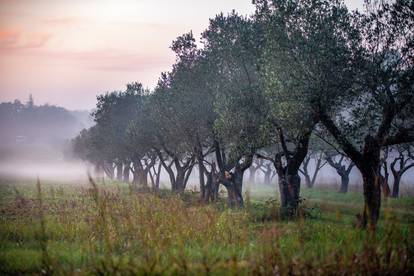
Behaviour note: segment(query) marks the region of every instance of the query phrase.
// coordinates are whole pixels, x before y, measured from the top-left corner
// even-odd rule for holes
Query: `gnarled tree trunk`
[[[382,182],[381,169],[381,161],[380,159],[381,147],[376,139],[371,136],[366,136],[363,154],[361,158],[357,160],[356,164],[362,175],[363,179],[364,198],[365,200],[362,224],[364,227],[369,226],[371,230],[375,230],[377,223],[379,219],[381,203],[381,186]]]
[[[122,181],[123,170],[123,166],[122,162],[118,162],[116,165],[116,178],[118,181]]]
[[[152,184],[152,188],[154,192],[155,191],[159,190],[160,186],[160,180],[161,168],[162,166],[161,161],[158,165],[157,169],[156,170],[154,165],[152,168],[152,172],[150,168],[149,173]]]
[[[399,175],[400,174],[394,174],[394,180],[392,193],[392,197],[397,198],[398,198],[399,194],[399,190],[401,178]]]
[[[223,149],[220,146],[217,140],[214,143],[216,158],[219,170],[218,177],[218,181],[225,186],[228,193],[228,204],[230,208],[238,207],[240,208],[244,206],[244,202],[242,192],[243,180],[244,172],[251,166],[253,158],[253,152],[245,155],[238,158],[236,163],[231,165],[226,163],[226,156]],[[230,168],[234,168],[234,172],[230,172]]]
[[[182,169],[178,169],[176,173],[176,175],[174,183],[173,191],[179,192],[180,193],[184,191],[186,186],[186,181],[185,183],[186,175],[186,171]]]
[[[134,184],[136,188],[148,188],[148,181],[147,172],[143,167],[141,163],[141,160],[135,160],[133,163],[133,168],[134,166],[133,173],[133,184]]]
[[[341,155],[340,159],[337,161],[333,158],[330,155],[326,154],[326,160],[331,167],[335,169],[338,174],[341,178],[341,182],[340,186],[339,193],[346,193],[348,192],[349,184],[349,176],[354,166],[354,163],[352,162],[351,161],[347,168],[343,163],[345,160],[345,156]]]
[[[288,175],[285,174],[281,176],[279,174],[279,188],[281,200],[281,212],[282,216],[287,216],[289,217],[294,215],[297,209],[299,202],[300,186],[301,180],[298,174]]]
[[[199,176],[199,180],[200,196],[201,200],[205,200],[205,192],[206,194],[205,187],[205,180],[204,176],[205,172],[204,164],[204,156],[202,151],[202,147],[200,142],[198,142],[198,146],[196,147],[197,157],[198,168]]]
[[[347,193],[349,188],[349,175],[345,172],[341,174],[340,173],[341,179],[341,183],[339,191],[341,193]]]
[[[382,189],[384,197],[387,198],[390,196],[391,192],[389,186],[389,176],[387,160],[388,154],[387,155],[382,161],[381,159],[382,166],[384,173],[385,174],[381,176],[382,178]]]
[[[310,137],[313,127],[308,132],[304,132],[296,144],[296,148],[294,153],[290,152],[287,147],[282,129],[278,129],[283,150],[283,152],[276,155],[273,161],[279,177],[279,184],[281,200],[281,212],[282,216],[290,216],[295,215],[299,204],[300,187],[301,181],[299,174],[300,165],[301,165],[307,155]],[[284,156],[286,160],[286,165],[283,167],[282,158]]]
[[[224,175],[221,180],[222,184],[225,186],[228,193],[228,206],[231,208],[240,208],[244,207],[244,202],[242,193],[243,179],[244,171],[248,168],[244,168],[238,164],[237,164],[235,168],[234,173],[230,173],[226,171]]]
[[[195,164],[195,157],[194,155],[188,158],[184,161],[180,161],[180,160],[174,153],[164,149],[170,157],[172,159],[169,164],[166,163],[166,159],[163,156],[160,150],[156,150],[158,155],[161,163],[164,168],[168,174],[170,179],[171,187],[172,191],[180,193],[184,191],[189,178],[193,168]],[[175,173],[172,167],[173,164],[175,168]]]
[[[129,183],[130,179],[130,172],[131,168],[130,167],[130,163],[124,163],[123,174],[123,182]]]
[[[405,172],[414,167],[414,157],[412,153],[411,152],[411,148],[397,147],[397,151],[399,152],[399,156],[396,158],[394,160],[391,164],[391,169],[393,176],[394,180],[392,196],[393,197],[397,198],[399,196],[400,184],[402,178]],[[399,164],[399,168],[396,167],[397,163]],[[408,161],[412,160],[411,163]]]
[[[219,177],[216,171],[216,166],[214,162],[211,165],[211,169],[209,172],[203,165],[203,169],[207,179],[206,182],[205,186],[205,190],[204,201],[207,202],[213,202],[217,200],[218,199],[219,183]]]
[[[371,168],[372,169],[367,169],[361,172],[363,177],[364,195],[365,202],[364,206],[363,221],[363,226],[371,225],[369,226],[374,229],[378,221],[380,212],[381,202],[381,176]]]

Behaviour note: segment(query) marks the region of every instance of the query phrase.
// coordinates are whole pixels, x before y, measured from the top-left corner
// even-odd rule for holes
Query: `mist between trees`
[[[340,192],[347,192],[350,172],[357,170],[361,175],[365,205],[361,215],[362,226],[370,225],[373,230],[380,216],[381,190],[385,196],[397,196],[401,176],[413,166],[413,128],[414,94],[413,47],[414,13],[412,1],[397,1],[391,4],[368,4],[366,13],[350,12],[341,1],[256,0],[256,12],[247,18],[234,13],[217,15],[202,34],[199,48],[191,31],[178,37],[170,47],[177,57],[171,71],[162,73],[154,90],[146,90],[140,82],[129,83],[124,91],[116,91],[99,96],[93,116],[96,125],[82,131],[73,141],[73,149],[77,156],[92,163],[109,177],[132,182],[135,189],[146,188],[159,189],[161,172],[166,175],[173,191],[183,192],[194,169],[198,169],[200,197],[206,202],[218,199],[219,184],[227,190],[229,207],[243,207],[243,188],[245,170],[251,170],[251,182],[259,169],[264,175],[264,183],[278,182],[282,216],[293,216],[298,205],[301,185],[312,187],[318,180],[317,173],[320,168],[331,166],[341,178]],[[395,187],[390,191],[389,184],[393,181]]]

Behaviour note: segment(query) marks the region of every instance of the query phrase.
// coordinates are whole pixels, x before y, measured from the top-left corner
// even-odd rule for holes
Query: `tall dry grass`
[[[390,214],[384,221],[375,236],[370,236],[365,232],[353,228],[351,224],[337,216],[337,221],[332,221],[323,216],[305,216],[289,222],[279,220],[277,213],[277,200],[257,201],[248,197],[245,210],[231,210],[224,208],[222,202],[212,205],[203,205],[194,194],[179,195],[163,192],[156,194],[148,192],[131,192],[126,185],[109,183],[103,185],[91,181],[91,185],[78,187],[45,185],[24,185],[17,188],[1,186],[0,254],[1,274],[66,274],[87,275],[91,274],[110,275],[305,275],[343,275],[350,274],[369,275],[388,274],[409,275],[414,269],[413,224],[402,223]]]

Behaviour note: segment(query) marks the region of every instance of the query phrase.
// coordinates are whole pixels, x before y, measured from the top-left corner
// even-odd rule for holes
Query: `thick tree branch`
[[[357,162],[361,162],[362,160],[362,155],[352,144],[339,129],[332,120],[324,111],[320,110],[319,110],[318,114],[321,122],[329,131],[336,140],[342,147],[344,151],[353,161]]]

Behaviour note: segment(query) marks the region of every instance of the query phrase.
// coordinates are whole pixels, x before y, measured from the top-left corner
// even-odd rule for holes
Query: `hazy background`
[[[88,128],[94,124],[88,111],[71,111],[61,107],[50,105],[36,105],[34,98],[30,98],[25,102],[17,101],[0,103],[0,177],[21,177],[34,179],[37,176],[50,179],[85,178],[87,166],[79,161],[72,158],[71,139],[75,137],[83,128]]]

